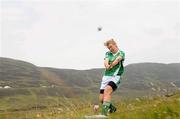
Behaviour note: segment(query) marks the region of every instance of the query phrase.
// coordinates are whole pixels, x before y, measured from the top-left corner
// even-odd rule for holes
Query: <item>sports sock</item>
[[[110,108],[111,102],[104,101],[102,107],[102,115],[108,116],[107,115]]]

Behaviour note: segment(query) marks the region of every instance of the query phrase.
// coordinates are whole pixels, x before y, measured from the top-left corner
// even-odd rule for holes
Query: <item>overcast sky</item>
[[[0,56],[22,60],[33,63],[38,66],[47,67],[65,68],[82,69],[86,69],[103,67],[103,61],[104,55],[107,50],[102,44],[109,38],[114,38],[118,43],[119,48],[126,52],[126,57],[125,64],[145,62],[152,62],[167,63],[180,62],[180,2],[177,0],[171,0],[167,1],[161,0],[148,0],[142,1],[120,0],[122,1],[114,0],[92,0],[72,0],[27,0],[1,0],[1,28],[0,51]],[[100,26],[102,27],[102,31],[96,30]]]

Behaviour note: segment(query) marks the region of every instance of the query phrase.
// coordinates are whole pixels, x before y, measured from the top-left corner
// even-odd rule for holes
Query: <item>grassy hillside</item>
[[[13,90],[0,89],[0,97],[16,95],[30,95],[28,94],[39,95],[40,93],[45,96],[48,95],[62,96],[65,95],[69,97],[72,97],[76,95],[83,95],[87,93],[87,92],[92,93],[97,93],[99,89],[100,82],[102,77],[103,69],[79,70],[66,69],[62,69],[48,68],[38,67],[30,63],[18,60],[11,59],[5,58],[0,58],[0,87],[9,86],[13,88]],[[177,90],[180,85],[180,63],[172,64],[148,63],[140,63],[138,64],[130,64],[125,67],[125,72],[123,76],[120,89],[118,89],[115,95],[123,96],[123,98],[138,97],[154,94],[167,94]],[[45,93],[41,90],[46,90],[46,93]],[[172,85],[171,83],[175,84],[176,86]],[[39,92],[34,90],[38,90],[39,87]]]
[[[179,92],[169,96],[158,97],[150,98],[140,98],[133,100],[128,100],[114,101],[116,106],[117,106],[118,111],[114,113],[109,115],[107,119],[179,119],[180,117],[180,92]],[[93,105],[89,100],[77,99],[71,99],[65,98],[61,100],[57,98],[55,102],[59,104],[60,105],[53,106],[49,105],[48,108],[37,108],[35,107],[27,110],[19,111],[15,110],[7,111],[0,111],[0,118],[7,119],[59,119],[84,119],[84,115],[88,115],[97,114],[99,113],[94,113],[92,109]]]
[[[28,117],[33,118],[63,118],[68,117],[70,113],[70,118],[81,118],[85,114],[91,114],[93,113],[91,109],[93,102],[97,100],[98,95],[99,91],[99,86],[101,81],[103,69],[80,70],[64,69],[47,68],[43,67],[38,67],[30,63],[18,60],[11,59],[5,58],[0,58],[0,117],[11,118],[11,115],[15,116],[20,119]],[[140,113],[143,113],[152,116],[156,112],[159,114],[158,110],[168,110],[173,112],[173,114],[178,114],[173,110],[180,106],[172,103],[175,99],[176,104],[180,103],[176,101],[179,100],[179,92],[175,98],[175,96],[168,98],[159,98],[161,104],[159,105],[160,109],[158,108],[153,108],[153,104],[156,102],[152,97],[159,97],[165,95],[168,97],[172,95],[175,92],[179,90],[180,84],[180,63],[172,64],[146,63],[141,63],[137,64],[131,64],[126,66],[125,69],[126,69],[122,79],[120,88],[113,94],[113,98],[117,105],[120,110],[115,115],[109,116],[115,119],[120,115],[123,119],[125,117],[134,119],[136,117],[128,117],[127,111],[130,115],[136,114],[137,118],[147,119]],[[148,109],[143,112],[140,108],[147,108]],[[9,86],[12,88],[5,89],[4,86]],[[139,97],[142,103],[138,103],[138,99]],[[169,103],[167,99],[171,100]],[[171,105],[166,105],[165,103],[170,104]],[[167,113],[165,111],[162,115]],[[157,119],[161,119],[158,116]],[[138,116],[141,114],[142,117]]]
[[[30,63],[18,60],[11,59],[7,58],[0,58],[0,86],[10,86],[14,88],[31,87],[39,87],[41,85],[46,85],[49,83],[42,77],[41,73],[36,66]]]

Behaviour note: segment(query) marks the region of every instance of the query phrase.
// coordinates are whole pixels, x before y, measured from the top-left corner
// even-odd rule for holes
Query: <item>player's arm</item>
[[[105,68],[107,71],[110,67],[109,63],[109,59],[107,58],[105,58],[104,63]]]
[[[123,58],[121,57],[123,56],[118,56],[110,65],[109,67],[111,68],[118,64]]]

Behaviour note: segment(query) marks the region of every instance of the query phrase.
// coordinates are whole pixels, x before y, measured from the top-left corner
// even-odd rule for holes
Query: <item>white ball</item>
[[[96,29],[99,31],[103,30],[102,29],[102,27],[100,26]]]

